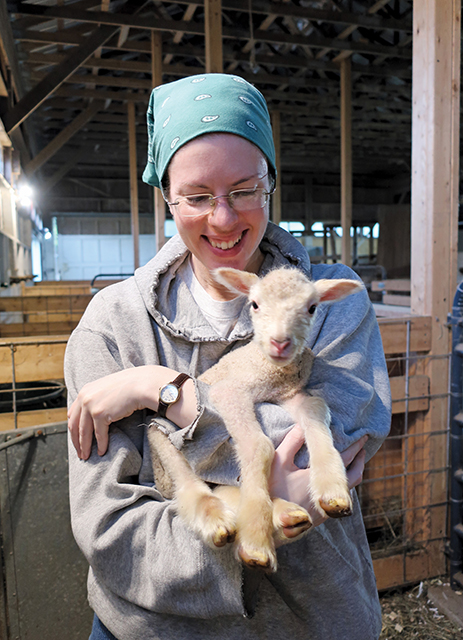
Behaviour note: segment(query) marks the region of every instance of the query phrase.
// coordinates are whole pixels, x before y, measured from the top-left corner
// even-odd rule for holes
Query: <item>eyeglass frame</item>
[[[268,202],[269,197],[275,193],[277,187],[273,187],[272,191],[267,191],[262,187],[260,188],[256,186],[252,189],[235,189],[227,194],[215,196],[211,194],[205,193],[191,194],[187,196],[179,196],[176,202],[169,202],[166,197],[162,188],[161,191],[163,197],[166,203],[170,206],[178,206],[182,200],[184,201],[188,198],[192,198],[200,196],[207,196],[211,207],[210,210],[195,215],[208,215],[215,209],[217,200],[221,198],[226,198],[231,208],[235,208],[229,201],[230,196],[235,193],[240,192],[253,192],[262,191],[265,196],[268,198],[260,208],[264,208]],[[259,181],[268,176],[268,172],[262,176],[258,177]]]

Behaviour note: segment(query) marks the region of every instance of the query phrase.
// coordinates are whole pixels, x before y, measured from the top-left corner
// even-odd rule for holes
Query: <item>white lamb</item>
[[[179,514],[206,543],[217,548],[234,540],[236,557],[247,565],[275,571],[277,567],[275,541],[289,542],[283,534],[282,515],[294,526],[296,534],[310,527],[310,515],[299,505],[279,499],[272,500],[269,495],[268,482],[274,451],[273,443],[262,431],[256,417],[255,404],[269,402],[284,406],[294,421],[302,427],[310,457],[310,484],[308,490],[314,505],[323,516],[342,517],[351,514],[352,503],[343,462],[333,443],[330,427],[330,412],[324,400],[307,394],[307,386],[314,358],[312,351],[307,346],[308,336],[318,304],[339,300],[362,289],[363,284],[352,280],[322,280],[311,282],[299,269],[283,268],[273,270],[261,279],[254,274],[221,267],[214,272],[216,280],[232,291],[246,294],[250,301],[255,336],[250,343],[223,356],[217,364],[202,374],[199,379],[211,385],[210,397],[223,419],[226,427],[233,439],[241,471],[240,487],[219,486],[213,490],[194,473],[181,452],[174,447],[165,434],[153,425],[149,430],[149,441],[157,480],[160,470],[168,475],[173,485]]]

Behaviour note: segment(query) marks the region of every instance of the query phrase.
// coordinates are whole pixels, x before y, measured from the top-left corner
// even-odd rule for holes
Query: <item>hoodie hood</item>
[[[252,334],[252,325],[248,305],[245,305],[236,325],[227,339],[220,338],[201,313],[182,277],[182,272],[191,254],[178,233],[160,250],[152,260],[135,272],[135,281],[146,308],[157,324],[174,337],[181,338],[194,342],[219,341],[226,343],[250,338]],[[264,255],[264,260],[259,274],[263,275],[272,269],[290,264],[302,270],[311,278],[311,265],[307,251],[296,239],[276,225],[269,222],[260,248]],[[183,304],[176,304],[181,300]]]

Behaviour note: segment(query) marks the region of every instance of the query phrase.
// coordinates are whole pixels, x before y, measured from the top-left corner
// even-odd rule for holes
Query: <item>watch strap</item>
[[[172,382],[168,383],[176,387],[180,390],[181,387],[191,376],[185,373],[180,373]],[[162,418],[166,418],[166,414],[167,410],[172,403],[166,403],[159,399],[157,415]]]

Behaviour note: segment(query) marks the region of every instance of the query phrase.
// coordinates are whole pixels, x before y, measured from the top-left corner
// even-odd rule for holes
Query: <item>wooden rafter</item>
[[[88,122],[100,109],[104,108],[104,104],[98,101],[94,101],[88,106],[86,110],[82,112],[62,131],[36,156],[28,163],[25,165],[24,169],[27,174],[32,174],[46,162]]]
[[[103,44],[114,34],[115,30],[113,27],[101,27],[96,29],[83,45],[79,46],[77,50],[75,50],[37,85],[17,103],[14,107],[3,116],[3,123],[8,133],[13,131],[32,113],[38,108],[50,94],[54,93],[59,86],[89,57],[94,53],[97,48]]]
[[[189,21],[168,20],[143,16],[130,16],[122,14],[111,14],[99,11],[84,11],[66,7],[47,7],[40,5],[21,5],[21,12],[33,15],[40,15],[48,17],[65,18],[91,24],[99,24],[123,27],[126,26],[141,29],[148,29],[158,31],[180,32],[189,34],[204,35],[204,25]],[[308,37],[301,35],[270,31],[256,30],[254,34],[254,40],[276,44],[287,44],[302,45],[317,48],[330,48],[368,54],[383,55],[396,58],[404,58],[409,59],[411,55],[410,51],[391,46],[384,46],[361,42],[351,42],[314,36]],[[249,30],[236,27],[231,28],[223,28],[223,37],[231,39],[249,39]]]
[[[257,86],[264,94],[270,110],[279,114],[281,164],[283,178],[288,166],[294,176],[323,168],[340,178],[340,60],[351,58],[352,82],[352,169],[355,183],[360,172],[378,171],[385,179],[401,170],[409,172],[411,105],[411,0],[397,0],[393,10],[384,10],[385,1],[365,3],[365,10],[360,12],[358,3],[339,0],[323,3],[323,9],[315,9],[301,0],[273,2],[266,0],[221,0],[223,65],[226,72],[236,73]],[[60,83],[26,123],[34,126],[46,146],[54,141],[56,134],[88,107],[90,101],[105,101],[106,110],[100,111],[80,130],[79,145],[91,153],[96,144],[100,145],[97,161],[103,166],[128,165],[127,103],[133,103],[136,116],[139,153],[146,154],[146,132],[143,114],[152,88],[152,77],[158,77],[158,83],[206,71],[205,30],[205,0],[149,0],[127,0],[134,10],[121,12],[120,7],[109,9],[109,0],[31,0],[27,3],[8,0],[12,32],[28,87],[40,84],[86,42],[97,26],[114,28],[114,34]],[[41,178],[50,178],[70,160],[67,145],[63,145],[41,168]],[[60,189],[83,202],[78,196],[80,183],[65,180]],[[81,181],[83,169],[81,163],[69,169],[68,177]],[[140,197],[141,208],[154,201],[145,195]],[[282,184],[282,214],[288,211]],[[92,199],[103,200],[105,195],[94,192]],[[156,54],[151,53],[153,38],[157,43]],[[165,205],[159,199],[158,207],[161,212]]]

